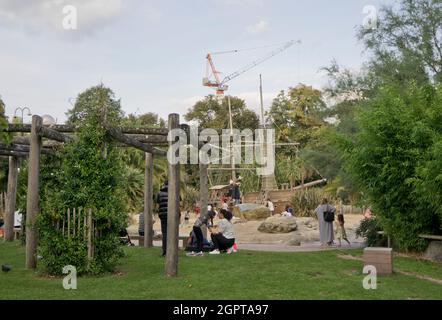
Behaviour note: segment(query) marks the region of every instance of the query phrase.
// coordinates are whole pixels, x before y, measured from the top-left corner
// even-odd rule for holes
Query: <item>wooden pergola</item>
[[[9,124],[6,131],[12,133],[30,133],[30,136],[16,136],[10,145],[0,143],[0,156],[9,156],[9,168],[7,196],[7,205],[5,215],[4,236],[6,241],[12,241],[14,237],[14,217],[16,202],[18,163],[20,157],[28,157],[28,181],[26,217],[26,268],[35,269],[37,264],[36,253],[38,242],[38,231],[33,227],[37,216],[40,212],[39,203],[39,188],[40,160],[41,154],[52,154],[54,146],[71,141],[72,135],[80,128],[70,125],[43,125],[43,119],[35,114],[32,118],[32,124]],[[133,147],[145,153],[144,215],[145,221],[145,228],[144,247],[153,247],[153,164],[154,156],[166,156],[167,152],[158,148],[162,146],[170,146],[176,141],[171,141],[172,137],[168,137],[171,130],[180,128],[179,114],[170,114],[168,118],[168,128],[148,128],[106,127],[108,134],[123,147]],[[180,189],[180,163],[174,164],[168,163],[168,179],[169,183],[168,204],[167,249],[165,271],[167,276],[176,276],[178,268],[178,241],[179,237]],[[207,165],[200,165],[201,199],[202,209],[207,207],[208,196]]]

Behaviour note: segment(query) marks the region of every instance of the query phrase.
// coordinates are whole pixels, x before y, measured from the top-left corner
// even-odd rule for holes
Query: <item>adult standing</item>
[[[160,189],[156,197],[156,201],[158,205],[159,218],[161,223],[162,241],[162,256],[164,257],[166,256],[167,244],[167,229],[168,195],[168,181],[166,180],[164,184]]]
[[[333,221],[326,221],[331,220],[325,217],[326,214],[328,216],[330,212],[335,214],[336,210],[333,206],[328,203],[328,199],[324,198],[319,206],[315,210],[318,219],[320,238],[321,245],[325,245],[332,246],[334,238],[333,225]]]

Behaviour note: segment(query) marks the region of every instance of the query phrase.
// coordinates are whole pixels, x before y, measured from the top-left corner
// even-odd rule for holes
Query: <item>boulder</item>
[[[268,208],[264,206],[256,204],[246,203],[247,204],[242,204],[234,206],[232,212],[234,216],[243,220],[248,220],[246,221],[255,220],[263,220],[269,217],[270,216],[270,212]]]
[[[431,241],[429,244],[429,245],[425,252],[425,258],[436,262],[442,263],[442,241]]]
[[[297,226],[296,219],[295,217],[269,217],[258,227],[258,231],[265,233],[289,233],[294,231],[297,230]]]
[[[286,243],[286,244],[290,246],[301,246],[301,241],[297,239],[292,239],[290,240]]]

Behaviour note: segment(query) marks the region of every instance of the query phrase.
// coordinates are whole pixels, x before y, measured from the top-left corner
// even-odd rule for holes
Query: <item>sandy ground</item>
[[[234,219],[234,224],[236,237],[236,241],[242,248],[246,248],[252,250],[275,251],[294,251],[295,247],[297,251],[324,250],[320,247],[319,238],[319,231],[317,225],[317,220],[312,218],[297,218],[298,229],[293,232],[285,234],[269,234],[260,232],[257,230],[262,221],[243,221]],[[362,247],[363,239],[356,239],[355,231],[363,217],[359,214],[347,214],[345,217],[346,224],[345,225],[348,237],[353,247]],[[197,216],[192,214],[188,225],[180,224],[180,234],[190,234],[193,224]],[[138,234],[138,224],[137,217],[134,217],[132,225],[128,228],[129,234]],[[288,241],[297,239],[302,245],[296,247],[288,245]],[[159,219],[156,217],[154,228],[155,232],[161,232]],[[344,241],[343,247],[348,246]],[[213,223],[217,223],[216,217]]]

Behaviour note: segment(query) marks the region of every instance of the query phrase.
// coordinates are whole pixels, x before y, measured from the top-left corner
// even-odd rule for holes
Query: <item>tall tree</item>
[[[410,75],[417,79],[432,78],[436,81],[442,81],[442,2],[438,0],[401,0],[398,9],[392,6],[384,6],[380,12],[379,25],[374,28],[360,27],[359,38],[363,40],[366,47],[371,50],[374,56],[372,63],[374,67],[384,74],[399,80],[410,79]]]
[[[185,120],[194,122],[198,124],[200,128],[226,129],[230,128],[229,121],[229,116],[228,97],[224,97],[220,103],[214,95],[209,95],[191,107],[185,115]],[[259,119],[257,114],[252,110],[247,107],[245,101],[237,97],[230,97],[231,102],[232,118],[233,128],[242,130],[245,129],[249,129],[253,130],[259,127]]]

